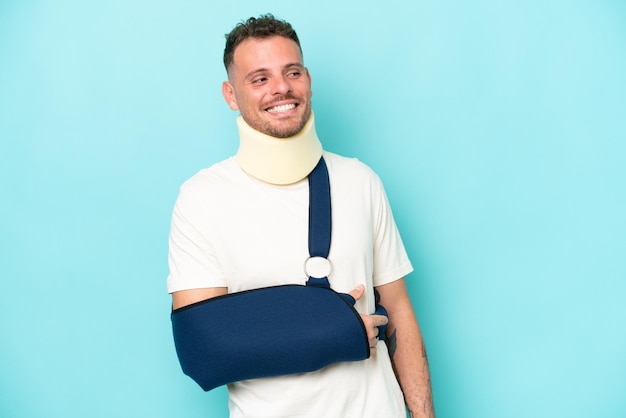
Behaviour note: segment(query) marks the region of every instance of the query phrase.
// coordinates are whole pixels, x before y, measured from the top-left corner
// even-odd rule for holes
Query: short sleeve
[[[210,217],[207,207],[209,203],[208,197],[195,192],[192,185],[186,183],[182,186],[173,210],[169,240],[169,250],[168,259],[170,272],[167,281],[168,293],[184,290],[213,287],[223,287],[227,286],[225,278],[209,239],[211,234]]]
[[[413,268],[409,259],[393,216],[392,210],[380,179],[376,175],[372,185],[374,232],[374,240],[373,244],[374,248],[373,281],[375,287],[392,282],[401,278],[413,271]]]

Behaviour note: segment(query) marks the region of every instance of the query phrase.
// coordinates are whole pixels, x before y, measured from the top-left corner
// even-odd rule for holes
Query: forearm
[[[226,287],[217,287],[213,288],[204,288],[185,290],[172,293],[172,299],[173,309],[177,309],[188,305],[218,296],[227,294],[228,290]]]
[[[387,343],[395,372],[403,392],[406,404],[412,418],[427,418],[435,417],[428,361],[422,336],[403,281],[399,283],[392,283],[386,286],[394,286],[385,292],[385,286],[378,288],[381,292],[381,304],[386,307],[389,313],[389,321],[387,331],[388,338]]]
[[[390,351],[393,367],[402,389],[411,418],[429,418],[435,416],[432,395],[430,376],[426,349],[414,316],[411,312],[406,314],[406,318],[399,318],[398,316],[389,322],[388,329]]]

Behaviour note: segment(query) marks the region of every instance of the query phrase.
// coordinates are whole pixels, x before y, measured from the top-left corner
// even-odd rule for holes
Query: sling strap
[[[308,244],[310,257],[328,257],[330,247],[332,226],[331,205],[330,185],[327,167],[323,156],[314,169],[309,175],[308,179],[309,185],[309,231]]]
[[[331,200],[329,179],[327,167],[323,156],[308,177],[309,187],[309,224],[308,245],[310,258],[307,262],[312,258],[317,258],[326,259],[325,263],[330,266],[328,259],[330,248],[332,229]],[[311,286],[330,287],[327,274],[322,274],[320,278],[310,275],[306,285]]]

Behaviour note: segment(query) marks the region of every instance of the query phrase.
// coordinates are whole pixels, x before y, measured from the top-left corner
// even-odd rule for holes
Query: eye
[[[297,70],[293,70],[288,73],[287,76],[291,78],[296,78],[300,77],[301,73],[301,72]]]
[[[268,79],[265,77],[256,77],[258,78],[254,78],[251,82],[253,84],[263,84]]]

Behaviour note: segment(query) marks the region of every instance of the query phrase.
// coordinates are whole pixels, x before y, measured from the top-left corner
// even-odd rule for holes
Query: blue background
[[[617,0],[541,1],[365,1],[267,2],[149,1],[4,1],[0,1],[0,264],[3,297],[0,306],[0,417],[220,417],[228,414],[224,388],[205,394],[179,370],[171,337],[166,289],[168,222],[179,185],[198,170],[236,152],[235,116],[221,98],[223,36],[241,19],[269,11],[292,22],[302,39],[305,61],[312,75],[318,133],[327,149],[364,160],[382,176],[415,270],[407,279],[429,351],[438,417],[626,417],[626,189],[626,3]]]

